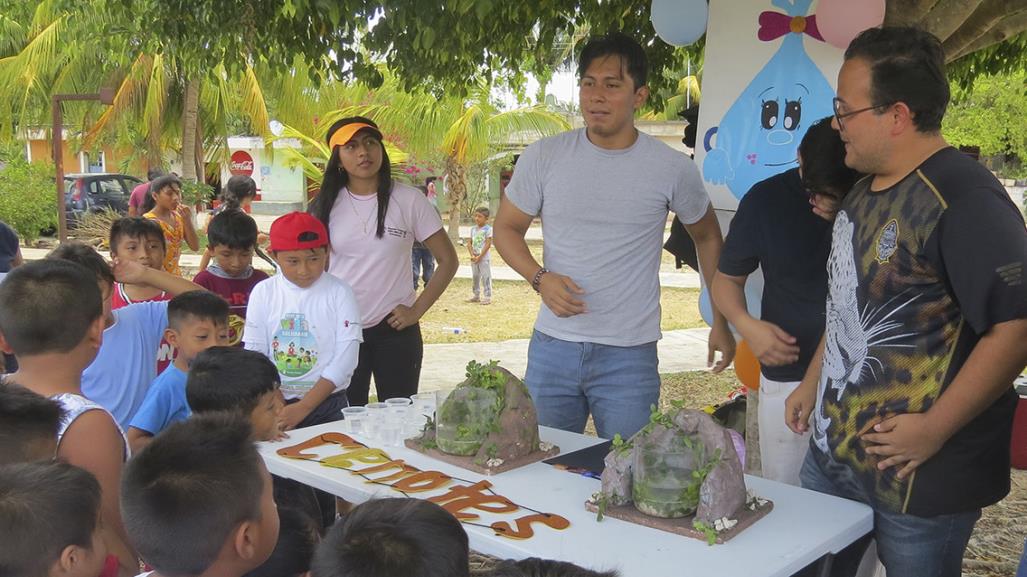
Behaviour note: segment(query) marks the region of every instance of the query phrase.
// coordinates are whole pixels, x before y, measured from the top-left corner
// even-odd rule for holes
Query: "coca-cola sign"
[[[232,175],[238,175],[251,176],[254,171],[254,160],[250,154],[241,150],[233,152],[230,158],[230,171]]]

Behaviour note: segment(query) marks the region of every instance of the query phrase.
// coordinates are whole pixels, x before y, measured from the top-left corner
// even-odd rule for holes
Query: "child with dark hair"
[[[216,294],[206,291],[192,291],[175,297],[168,304],[168,324],[164,338],[178,350],[175,362],[156,378],[148,391],[140,408],[132,419],[127,434],[133,452],[139,451],[157,434],[173,423],[185,420],[191,413],[186,397],[186,383],[191,364],[198,354],[211,347],[226,345],[228,341],[228,304]]]
[[[542,559],[534,557],[516,561],[512,560],[504,560],[497,564],[493,569],[482,576],[493,577],[618,577],[618,573],[614,571],[604,571],[600,572],[587,569],[571,563],[560,561]]]
[[[824,329],[824,308],[827,297],[827,262],[831,244],[831,222],[838,205],[861,175],[844,164],[845,148],[829,117],[816,121],[808,128],[798,148],[799,166],[755,184],[741,200],[726,238],[711,291],[712,298],[758,357],[761,367],[757,409],[762,475],[773,480],[798,486],[799,474],[809,443],[809,435],[798,435],[788,429],[783,418],[785,400],[799,385],[816,350]],[[744,288],[747,279],[759,266],[765,278],[759,319],[748,313]]]
[[[278,510],[280,525],[278,541],[271,555],[266,562],[259,567],[245,574],[245,577],[304,577],[308,574],[315,551],[321,540],[321,536],[318,521],[303,510],[287,506],[283,506],[279,503]]]
[[[190,369],[185,388],[186,397],[190,409],[197,415],[219,412],[237,412],[249,419],[252,428],[255,441],[269,441],[280,437],[279,420],[281,405],[279,397],[280,378],[277,367],[264,354],[235,347],[216,346],[199,353],[194,360]]]
[[[411,498],[395,498],[369,501],[356,507],[333,527],[318,548],[311,569],[311,577],[388,577],[400,575],[407,577],[467,577],[469,573],[469,552],[467,535],[459,521],[443,508],[428,501]]]
[[[472,228],[470,237],[467,244],[472,268],[472,283],[473,296],[468,302],[479,302],[483,305],[491,305],[492,290],[491,267],[490,268],[492,241],[493,233],[492,228],[488,223],[490,212],[487,207],[480,207],[474,210],[475,227]]]
[[[208,247],[201,265],[201,270],[194,279],[197,284],[223,297],[230,305],[230,345],[241,345],[248,301],[254,286],[269,277],[266,273],[253,267],[252,262],[257,246],[259,233],[254,219],[238,209],[227,209],[216,214],[208,224]],[[205,266],[212,255],[216,263],[209,267]]]
[[[160,226],[153,220],[140,217],[124,217],[112,223],[109,239],[110,254],[112,259],[138,262],[144,266],[163,271],[165,248],[165,238]],[[111,309],[119,309],[132,303],[163,301],[169,300],[174,296],[161,288],[143,284],[132,284],[115,282],[111,298]],[[171,363],[175,355],[174,347],[162,338],[158,346],[157,355],[157,374],[162,373]]]
[[[277,367],[264,354],[235,347],[218,346],[208,349],[197,356],[191,367],[186,385],[186,398],[194,415],[217,413],[237,413],[250,421],[255,442],[272,441],[285,437],[280,419],[283,404],[280,391],[280,379]],[[335,507],[333,498],[326,496],[322,505],[310,487],[288,479],[273,477],[276,503],[298,509],[317,520],[318,528],[330,525],[334,520]]]
[[[271,226],[271,249],[281,273],[258,284],[251,295],[243,340],[247,349],[263,353],[275,363],[281,376],[282,390],[287,404],[281,415],[286,429],[316,425],[341,419],[341,409],[347,407],[346,389],[357,363],[361,340],[360,317],[352,289],[344,282],[325,272],[328,244],[328,232],[319,220],[307,213],[295,212],[279,217]],[[303,367],[301,363],[286,363],[300,347],[317,357],[313,367]],[[270,345],[275,339],[292,344],[289,354],[275,353]]]
[[[17,356],[19,360],[19,371],[6,378],[56,402],[65,413],[56,430],[57,458],[85,469],[95,475],[102,488],[101,512],[106,542],[125,572],[134,569],[138,562],[134,553],[127,544],[118,506],[119,482],[124,461],[128,455],[127,443],[115,419],[100,405],[84,396],[81,386],[83,371],[95,358],[103,336],[104,319],[100,288],[95,274],[81,265],[61,260],[46,259],[28,263],[10,273],[0,285],[0,348]]]
[[[181,180],[173,174],[160,177],[152,182],[147,196],[142,206],[142,216],[159,224],[166,240],[166,248],[163,266],[164,270],[176,276],[181,276],[179,261],[181,253],[181,245],[184,240],[193,251],[199,250],[199,243],[192,219],[192,212],[189,206],[182,203]]]
[[[50,460],[57,454],[57,435],[61,421],[66,414],[58,403],[12,382],[8,379],[0,384],[0,466],[13,463]]]
[[[150,187],[153,181],[165,175],[164,170],[158,167],[154,167],[147,170],[147,181],[135,186],[131,192],[128,207],[128,215],[131,217],[138,217],[143,215],[142,205],[149,194]]]
[[[173,425],[159,435],[127,465],[123,479],[121,504],[126,526],[142,556],[153,569],[152,577],[178,577],[195,576],[240,577],[264,563],[273,551],[279,532],[279,520],[273,496],[271,477],[255,447],[249,425],[236,415],[201,415]]]
[[[165,238],[159,225],[154,221],[140,217],[126,217],[115,220],[112,224],[109,235],[109,243],[111,258],[117,260],[129,260],[140,263],[144,266],[161,270],[163,266],[165,250]],[[159,288],[146,285],[134,285],[122,283],[115,283],[115,291],[112,296],[112,308],[116,309],[137,302],[168,300],[172,297]]]
[[[167,326],[167,301],[137,303],[111,311],[111,300],[115,281],[154,286],[174,295],[203,288],[189,281],[157,269],[147,268],[136,262],[117,260],[113,269],[92,247],[79,243],[65,243],[48,255],[48,260],[65,260],[83,266],[94,275],[93,283],[98,285],[102,294],[103,340],[95,359],[81,375],[82,389],[86,397],[110,411],[121,426],[126,428],[140,406],[151,383],[157,375],[154,354]]]
[[[255,182],[250,176],[242,175],[233,175],[228,181],[220,197],[221,205],[218,210],[241,210],[248,213],[251,205],[257,194],[257,187]]]
[[[13,464],[0,467],[0,550],[0,573],[7,577],[96,577],[104,571],[108,552],[101,531],[101,488],[95,477],[87,471],[65,463],[55,462]]]

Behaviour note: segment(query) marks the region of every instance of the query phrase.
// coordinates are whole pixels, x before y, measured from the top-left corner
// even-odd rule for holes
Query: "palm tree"
[[[129,148],[144,144],[148,166],[162,165],[162,150],[178,148],[182,154],[183,178],[194,181],[202,174],[206,149],[215,151],[209,158],[226,163],[228,155],[229,118],[236,114],[248,120],[252,131],[261,136],[269,137],[267,103],[252,65],[232,77],[222,64],[200,74],[188,74],[175,57],[141,52],[126,43],[124,51],[100,51],[91,42],[91,31],[114,23],[103,22],[103,10],[66,9],[49,0],[37,6],[26,25],[8,17],[0,17],[0,103],[0,137],[14,134],[14,128],[46,123],[50,95],[61,92],[95,92],[100,85],[116,87],[114,105],[99,112],[98,105],[79,106],[68,122],[84,134],[83,146],[88,148],[97,142],[109,142],[112,136]],[[182,136],[176,143],[163,135],[176,133]]]

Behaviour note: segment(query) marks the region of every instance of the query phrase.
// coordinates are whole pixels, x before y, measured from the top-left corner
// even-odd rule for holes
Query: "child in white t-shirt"
[[[324,272],[327,255],[328,235],[324,224],[310,214],[295,212],[279,217],[272,225],[270,232],[271,252],[279,267],[280,273],[256,285],[250,295],[243,338],[245,348],[266,354],[275,364],[281,377],[281,389],[287,402],[281,416],[285,429],[311,426],[341,419],[341,409],[348,405],[345,390],[357,365],[362,334],[359,311],[351,288],[344,282]]]
[[[474,213],[474,219],[476,226],[472,229],[470,238],[467,247],[471,257],[473,285],[473,296],[468,302],[479,302],[483,305],[491,304],[492,290],[490,259],[492,240],[492,227],[488,223],[490,213],[487,207],[478,207]]]

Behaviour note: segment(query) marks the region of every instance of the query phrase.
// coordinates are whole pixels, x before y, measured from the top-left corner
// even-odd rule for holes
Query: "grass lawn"
[[[471,280],[456,278],[433,307],[420,321],[425,344],[494,341],[529,338],[540,304],[540,299],[526,282],[493,281],[493,304],[487,306],[466,302],[471,296]],[[699,290],[693,289],[662,288],[662,330],[705,327],[698,311]],[[460,334],[444,331],[445,327],[458,327],[467,331]]]

